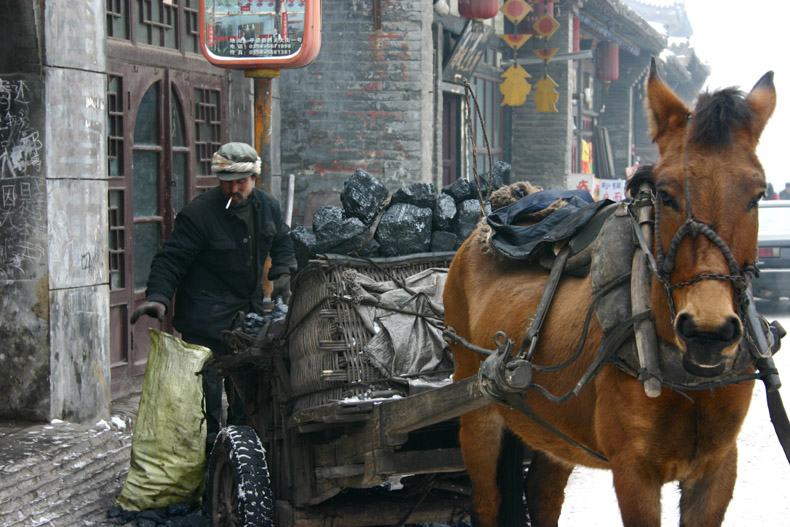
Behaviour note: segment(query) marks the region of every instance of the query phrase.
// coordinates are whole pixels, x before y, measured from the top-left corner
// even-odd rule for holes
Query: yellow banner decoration
[[[554,57],[554,55],[558,52],[559,48],[551,48],[547,49],[537,49],[533,50],[533,53],[542,60],[547,63]]]
[[[500,10],[512,23],[516,25],[534,9],[524,0],[507,0],[500,8]]]
[[[535,93],[532,95],[537,105],[536,112],[541,113],[547,113],[558,112],[556,105],[560,95],[556,89],[560,86],[548,75],[544,75],[535,85]]]
[[[523,46],[532,36],[531,34],[502,34],[498,36],[500,36],[512,49],[516,50]]]
[[[520,66],[516,64],[512,66],[500,76],[506,78],[500,85],[500,90],[504,98],[501,106],[507,105],[512,106],[519,106],[524,104],[528,95],[531,90],[531,86],[526,79],[532,77]]]

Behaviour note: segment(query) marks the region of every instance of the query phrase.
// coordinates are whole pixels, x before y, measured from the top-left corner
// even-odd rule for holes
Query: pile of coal
[[[283,320],[287,317],[288,306],[279,298],[270,311],[265,311],[262,316],[254,312],[246,313],[241,327],[246,334],[255,337],[259,336],[262,328],[273,323]]]
[[[209,523],[206,513],[198,504],[172,504],[165,507],[140,511],[130,511],[118,507],[114,507],[108,510],[107,516],[112,524],[123,525],[132,522],[138,527],[154,527],[158,525],[170,527],[208,527]]]
[[[490,189],[495,190],[509,183],[511,166],[504,162],[497,162],[490,173],[479,176],[480,187],[462,178],[444,187],[438,196],[432,183],[412,183],[393,192],[388,202],[389,192],[383,184],[366,171],[358,168],[346,182],[340,196],[342,207],[327,205],[318,209],[312,219],[312,227],[298,226],[293,228],[291,234],[299,268],[317,255],[329,253],[364,257],[395,256],[427,252],[455,251],[475,228],[481,215],[481,196],[485,198]]]

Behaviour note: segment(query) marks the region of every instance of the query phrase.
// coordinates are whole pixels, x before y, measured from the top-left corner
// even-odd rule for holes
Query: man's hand
[[[289,274],[282,274],[273,281],[273,285],[271,297],[275,302],[278,297],[281,297],[283,302],[287,304],[291,295],[291,282]]]
[[[164,318],[166,311],[166,307],[163,303],[156,301],[145,301],[134,310],[130,320],[131,324],[135,324],[138,319],[143,315],[147,315],[151,317],[156,318],[161,322]]]

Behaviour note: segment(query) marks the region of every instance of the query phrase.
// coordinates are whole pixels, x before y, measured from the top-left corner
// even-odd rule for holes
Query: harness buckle
[[[533,367],[530,361],[522,358],[516,358],[511,355],[514,345],[513,341],[505,336],[502,332],[498,332],[494,339],[497,346],[497,351],[482,362],[479,373],[490,383],[489,394],[499,398],[499,394],[520,392],[531,386]]]

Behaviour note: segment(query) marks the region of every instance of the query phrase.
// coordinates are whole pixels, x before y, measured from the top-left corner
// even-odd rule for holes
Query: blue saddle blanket
[[[486,221],[493,231],[490,241],[491,248],[507,258],[518,260],[525,260],[540,256],[541,250],[552,245],[556,242],[570,238],[589,222],[601,209],[614,202],[608,199],[595,201],[589,192],[581,190],[560,191],[556,190],[543,190],[528,195],[518,201],[494,211],[487,216]],[[515,225],[527,215],[544,209],[559,199],[565,201],[566,205],[557,209],[542,220],[532,225]]]

